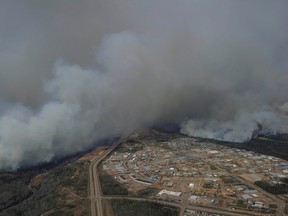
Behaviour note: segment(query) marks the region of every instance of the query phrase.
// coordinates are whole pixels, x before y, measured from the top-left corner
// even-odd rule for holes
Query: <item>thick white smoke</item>
[[[168,122],[176,122],[181,123],[183,133],[195,136],[240,142],[248,140],[258,132],[266,133],[287,132],[287,110],[288,71],[287,56],[288,38],[287,15],[288,1],[273,2],[269,0],[244,1],[222,0],[217,1],[153,0],[140,1],[120,0],[50,1],[44,4],[34,0],[13,1],[3,0],[0,5],[0,169],[13,169],[49,161],[56,157],[63,156],[85,149],[95,141],[109,136],[127,133],[138,127]]]

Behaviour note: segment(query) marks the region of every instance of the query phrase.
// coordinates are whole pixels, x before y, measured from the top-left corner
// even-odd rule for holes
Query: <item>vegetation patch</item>
[[[217,167],[213,165],[210,165],[210,169],[214,171],[217,170]]]
[[[175,207],[167,206],[158,203],[148,202],[144,202],[128,200],[123,199],[121,200],[113,200],[112,203],[113,210],[116,216],[146,216],[148,215],[151,216],[178,216],[179,212],[179,209]]]
[[[247,204],[242,200],[238,200],[236,206],[237,204],[237,207],[243,208],[247,208]]]
[[[102,191],[102,193],[105,195],[128,195],[128,190],[117,181],[111,176],[105,173],[101,173],[100,176],[99,175]]]
[[[144,197],[149,197],[157,194],[160,190],[155,188],[151,188],[147,187],[149,188],[145,188],[141,190],[140,189],[137,193],[137,196]]]
[[[0,188],[2,192],[0,195],[0,207],[1,205],[0,214],[2,216],[28,216],[45,214],[45,216],[75,215],[74,212],[81,212],[81,215],[88,215],[87,196],[87,171],[88,163],[75,161],[68,164],[63,164],[43,173],[29,174],[22,175],[18,174],[10,174],[8,173],[0,175],[0,187],[6,187],[4,188]]]
[[[0,176],[0,192],[1,190],[0,197],[0,212],[14,205],[16,205],[24,200],[28,198],[33,194],[32,189],[29,188],[28,183],[29,183],[32,176],[30,175],[26,175],[24,176],[18,175],[11,173],[1,173]]]
[[[277,204],[269,204],[269,208],[273,209],[277,209]]]
[[[231,176],[222,176],[220,177],[222,181],[226,184],[235,184],[240,182]]]
[[[275,195],[286,194],[288,193],[288,184],[283,183],[279,183],[274,185],[267,183],[269,182],[263,181],[259,181],[255,182],[255,184],[268,192]]]

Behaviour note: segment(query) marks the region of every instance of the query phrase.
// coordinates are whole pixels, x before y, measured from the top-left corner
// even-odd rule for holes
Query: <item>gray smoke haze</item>
[[[159,123],[172,122],[181,123],[181,131],[189,135],[240,142],[248,140],[261,128],[263,133],[287,132],[288,95],[288,60],[288,1],[255,0],[251,1],[227,0],[144,0],[96,0],[43,1],[33,0],[3,0],[0,4],[0,169],[15,169],[47,161],[85,149],[95,141],[106,137],[128,133],[134,129]]]

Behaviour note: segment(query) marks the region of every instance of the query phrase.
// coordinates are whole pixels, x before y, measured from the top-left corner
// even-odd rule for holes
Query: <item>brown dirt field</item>
[[[46,176],[46,174],[42,174],[38,175],[31,179],[30,183],[28,184],[32,186],[37,186],[41,184],[44,180]]]
[[[102,203],[104,212],[104,216],[115,216],[114,213],[112,206],[111,201],[107,200],[103,200]]]
[[[92,151],[86,154],[78,160],[81,161],[91,161],[96,157],[105,151],[110,147],[108,146],[100,146],[102,147],[97,147]]]

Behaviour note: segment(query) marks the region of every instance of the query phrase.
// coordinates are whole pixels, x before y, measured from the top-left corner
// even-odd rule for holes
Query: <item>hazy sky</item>
[[[112,135],[126,133],[136,128],[166,122],[179,122],[182,127],[181,131],[189,135],[241,142],[250,139],[261,123],[263,133],[274,133],[278,131],[287,131],[288,100],[287,96],[288,66],[287,62],[288,46],[288,1],[254,0],[144,0],[51,0],[47,1],[31,0],[1,0],[0,5],[0,169],[13,169],[46,161],[85,149],[94,141]]]

